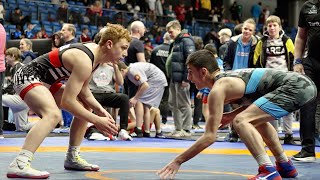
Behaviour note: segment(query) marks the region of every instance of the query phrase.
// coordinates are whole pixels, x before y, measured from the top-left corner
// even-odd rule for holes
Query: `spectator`
[[[241,24],[237,24],[234,28],[234,30],[235,36],[241,34],[242,32],[243,23],[239,23]]]
[[[258,40],[254,35],[256,25],[254,20],[250,18],[251,19],[248,19],[243,23],[242,32],[240,35],[233,36],[230,41],[229,41],[227,50],[224,59],[224,70],[233,70],[240,69],[249,68],[253,67],[253,60],[254,50],[258,41]],[[231,130],[229,134],[229,141],[232,142],[237,142],[239,137],[237,133],[231,124]],[[233,108],[238,108],[238,105],[233,104]]]
[[[93,74],[93,76],[89,84],[89,86],[93,94],[96,99],[103,107],[120,108],[120,130],[118,134],[119,139],[124,140],[131,141],[132,137],[128,135],[127,129],[128,125],[129,105],[129,99],[127,95],[122,93],[116,92],[115,86],[123,86],[123,78],[121,74],[117,64],[105,63],[101,64]]]
[[[198,124],[200,120],[202,117],[202,103],[201,99],[197,98],[196,97],[199,91],[196,87],[194,83],[190,82],[190,97],[194,96],[193,97],[194,106],[193,111],[193,120],[192,129],[202,129],[202,127]],[[196,51],[203,49],[204,46],[202,38],[199,36],[194,36],[192,37],[195,43],[195,47]]]
[[[260,23],[259,22],[259,18],[262,12],[262,4],[263,3],[259,2],[258,3],[253,5],[251,8],[251,15],[254,20],[255,20],[256,24]]]
[[[153,46],[150,39],[147,37],[146,39],[145,37],[144,44],[145,58],[147,62],[150,62],[150,59],[153,48]]]
[[[181,2],[176,6],[174,10],[176,17],[176,18],[179,22],[181,26],[182,30],[184,28],[185,20],[185,16],[186,12],[185,5],[183,1],[179,1]]]
[[[208,20],[209,14],[211,11],[212,6],[211,5],[211,0],[200,0],[200,12],[201,16],[200,19]]]
[[[150,126],[151,128],[152,124],[154,124],[156,132],[155,138],[165,138],[165,137],[162,132],[161,126],[161,122],[160,111],[159,109],[155,107],[151,107],[150,110]]]
[[[25,64],[29,63],[30,62],[38,56],[33,52],[32,47],[33,44],[31,40],[24,38],[20,40],[20,50],[22,53],[21,60],[22,58],[22,63]]]
[[[220,47],[220,44],[218,35],[214,28],[213,28],[204,36],[203,41],[204,41],[204,45],[205,45],[209,43],[212,43],[216,45],[216,47]]]
[[[81,30],[82,32],[80,38],[80,42],[91,42],[91,38],[88,33],[89,33],[89,29],[86,27],[85,27]]]
[[[169,105],[172,110],[174,121],[175,126],[175,130],[170,136],[178,138],[191,136],[192,117],[192,113],[190,95],[190,85],[187,79],[187,73],[186,60],[189,54],[195,51],[195,44],[190,34],[181,31],[181,26],[179,21],[175,20],[169,22],[166,26],[166,30],[169,34],[170,38],[174,40],[170,47],[170,54],[166,62],[166,68],[169,78],[171,79],[169,87]]]
[[[41,29],[40,31],[36,32],[35,37],[34,35],[33,39],[42,39],[43,38]]]
[[[68,15],[68,5],[66,1],[64,1],[60,4],[62,5],[57,9],[57,20],[62,24],[67,22],[68,20],[67,21]]]
[[[101,24],[103,24],[102,19],[103,21],[102,17],[102,13],[103,13],[101,1],[96,0],[93,4],[89,5],[89,8],[87,10],[87,15],[89,18],[91,23],[94,24],[96,23],[100,25]]]
[[[233,5],[231,6],[229,10],[230,10],[231,16],[232,21],[237,24],[241,23],[241,16],[242,10],[242,6],[237,4],[237,1],[234,1]]]
[[[65,42],[65,44],[70,44],[77,43],[78,41],[76,37],[75,38],[76,33],[76,29],[74,25],[73,24],[65,23],[64,23],[62,27],[61,31],[63,34]]]
[[[163,37],[164,41],[163,44],[160,45],[153,49],[152,53],[151,54],[150,63],[154,64],[155,65],[165,74],[167,79],[167,83],[169,84],[170,80],[167,74],[165,66],[169,53],[170,43],[171,39],[168,33],[166,32]],[[167,123],[167,119],[169,111],[168,101],[169,93],[169,86],[166,86],[164,92],[160,105],[160,111],[162,118],[162,123],[165,124]]]
[[[16,129],[16,131],[27,131],[31,129],[35,123],[36,122],[28,122],[28,116],[29,108],[26,103],[22,100],[20,96],[16,94],[13,88],[13,77],[16,71],[23,65],[21,62],[21,55],[22,55],[19,49],[15,47],[13,47],[6,50],[6,59],[7,63],[11,66],[10,71],[11,77],[9,78],[9,82],[8,86],[4,88],[4,93],[2,96],[2,106],[7,107],[8,107],[12,110],[13,114],[13,118]]]
[[[124,62],[119,62],[119,68],[123,76],[126,77],[138,87],[138,91],[136,93],[129,101],[130,106],[135,107],[138,101],[143,104],[143,118],[139,120],[144,122],[144,128],[143,137],[150,137],[150,108],[153,107],[158,108],[160,104],[163,95],[164,89],[167,84],[166,78],[163,72],[153,64],[145,62],[140,62],[132,63],[127,67]],[[156,136],[160,136],[160,134],[156,134]],[[138,123],[138,116],[136,116],[137,120]]]
[[[232,33],[230,29],[228,28],[225,28],[221,29],[218,33],[218,34],[221,46],[219,48],[218,56],[223,60],[228,46],[228,42],[229,42],[232,35]]]
[[[20,25],[16,25],[16,28],[14,32],[11,32],[11,39],[19,39],[24,38],[24,35],[21,30],[21,26]]]
[[[64,41],[63,33],[60,31],[57,32],[53,34],[51,40],[52,38],[52,50],[60,47],[65,44],[65,39]]]
[[[143,42],[140,41],[140,38],[143,37],[146,31],[145,25],[140,21],[135,21],[131,23],[130,27],[130,31],[132,39],[132,40],[128,49],[128,55],[129,56],[125,57],[125,62],[127,66],[131,63],[140,62],[146,62],[144,51],[144,47]],[[139,101],[136,106],[133,108],[135,108],[136,116],[136,125],[135,132],[137,135],[137,137],[143,137],[142,126],[143,120],[142,122],[143,116],[144,115],[140,113],[143,112],[143,106]],[[134,97],[137,91],[137,87],[130,81],[126,78],[126,80],[124,86],[125,91],[128,95],[130,99],[131,98]]]
[[[176,19],[176,15],[174,11],[173,10],[173,6],[172,5],[168,5],[166,8],[165,6],[164,15],[167,16],[167,21],[171,21]]]
[[[25,36],[25,38],[31,39],[34,38],[34,29],[33,31],[34,25],[30,23],[27,23],[27,28],[24,32]]]
[[[20,25],[21,30],[20,28],[21,32],[23,29],[22,29],[27,22],[30,22],[30,18],[31,20],[30,16],[23,16],[21,11],[19,7],[15,8],[11,15],[11,23],[15,25]]]
[[[243,23],[242,32],[241,34],[232,37],[228,44],[228,46],[224,60],[224,64],[225,70],[232,70],[237,69],[248,68],[253,67],[253,58],[254,50],[258,41],[257,37],[254,36],[256,25],[254,21],[254,20],[249,18]]]
[[[48,38],[49,38],[49,36],[46,32],[46,31],[45,27],[41,27],[42,38],[45,38],[43,39]]]

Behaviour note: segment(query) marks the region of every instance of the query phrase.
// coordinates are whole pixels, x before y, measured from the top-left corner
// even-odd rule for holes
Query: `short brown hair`
[[[5,53],[6,57],[8,55],[14,57],[15,59],[15,61],[19,61],[20,63],[21,59],[21,56],[22,54],[20,50],[16,47],[12,47],[8,49],[7,49]]]
[[[127,65],[123,62],[121,60],[118,64],[118,68],[120,71],[124,69],[127,69]]]
[[[266,20],[266,24],[270,23],[271,22],[277,23],[280,27],[281,25],[281,19],[277,16],[273,15],[270,15]]]

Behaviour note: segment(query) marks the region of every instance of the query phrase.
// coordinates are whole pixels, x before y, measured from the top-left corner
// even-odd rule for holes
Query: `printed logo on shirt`
[[[317,14],[317,9],[315,5],[313,5],[308,12],[308,14]]]
[[[266,52],[268,55],[281,55],[285,54],[285,48],[282,46],[269,46],[271,47],[267,47]]]
[[[169,53],[169,51],[161,50],[159,50],[156,54],[156,56],[164,57],[168,57]]]
[[[312,27],[319,27],[320,26],[320,22],[316,21],[318,22],[308,22],[309,26]]]
[[[237,56],[241,56],[245,57],[249,56],[249,53],[247,52],[237,52]]]
[[[134,77],[135,80],[138,81],[140,80],[140,75],[136,74]]]

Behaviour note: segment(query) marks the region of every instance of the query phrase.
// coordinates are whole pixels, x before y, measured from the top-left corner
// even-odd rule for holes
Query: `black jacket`
[[[195,52],[195,44],[193,39],[190,34],[186,33],[180,33],[176,38],[173,43],[171,43],[169,52],[171,52],[171,74],[171,78],[172,82],[177,82],[181,83],[183,81],[187,82],[187,74],[188,74],[186,62],[187,58],[191,53]]]

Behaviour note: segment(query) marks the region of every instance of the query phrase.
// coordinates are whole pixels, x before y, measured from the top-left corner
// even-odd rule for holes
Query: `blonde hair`
[[[232,31],[228,28],[224,28],[222,29],[218,32],[219,37],[220,36],[221,36],[225,35],[229,37],[233,36],[232,35]]]
[[[281,26],[281,20],[278,16],[272,15],[270,15],[266,20],[266,24],[273,22],[279,24],[277,25]]]
[[[181,30],[181,25],[179,21],[177,20],[173,20],[169,22],[166,26],[166,30],[167,32],[170,28],[177,29]]]
[[[101,37],[99,41],[99,45],[101,46],[105,44],[108,40],[110,40],[114,43],[116,43],[120,41],[121,39],[125,39],[129,42],[131,42],[131,38],[129,34],[129,31],[122,26],[123,25],[116,24],[112,24],[108,23],[103,29],[103,30],[99,32]]]
[[[24,41],[29,48],[28,50],[31,51],[33,51],[33,44],[31,40],[26,38],[22,38],[20,41],[20,42],[23,41]]]
[[[252,18],[250,18],[246,20],[242,23],[245,24],[250,24],[254,25],[254,26],[256,29],[256,24],[254,19]],[[254,30],[255,30],[255,29],[254,29]]]
[[[16,47],[12,47],[8,49],[7,49],[5,53],[5,55],[7,55],[11,56],[15,58],[15,61],[19,61],[20,63],[21,59],[21,56],[22,54],[20,50]]]

